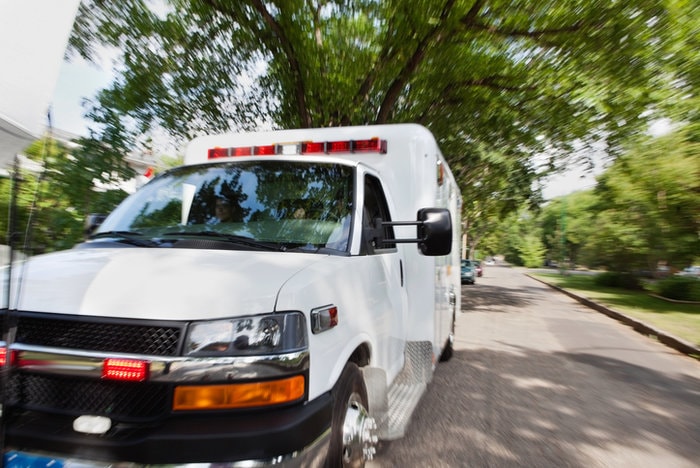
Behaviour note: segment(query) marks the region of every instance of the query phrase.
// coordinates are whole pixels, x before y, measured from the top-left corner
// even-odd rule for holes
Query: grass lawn
[[[556,273],[531,273],[532,276],[588,298],[619,312],[648,324],[659,330],[675,336],[700,347],[700,304],[690,304],[676,303],[653,297],[644,291],[631,291],[622,289],[598,286],[593,281],[593,275],[580,275],[576,274],[564,275]]]

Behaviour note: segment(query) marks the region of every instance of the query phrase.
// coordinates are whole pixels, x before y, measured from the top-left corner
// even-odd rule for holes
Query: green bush
[[[594,277],[594,283],[600,286],[611,287],[633,290],[643,290],[643,286],[639,278],[631,273],[617,272],[605,272],[599,274]]]
[[[657,288],[659,295],[670,299],[686,301],[700,301],[700,280],[690,277],[684,277],[674,276],[662,280],[657,284]]]

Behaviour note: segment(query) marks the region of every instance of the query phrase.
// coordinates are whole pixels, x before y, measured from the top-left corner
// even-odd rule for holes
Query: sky
[[[595,187],[596,183],[595,177],[603,172],[604,168],[604,164],[602,160],[596,160],[594,169],[587,171],[581,167],[575,167],[564,172],[548,178],[544,183],[542,193],[544,200],[550,200],[557,197],[562,196],[578,191],[591,189]]]
[[[52,121],[54,128],[87,137],[87,125],[89,121],[83,117],[85,111],[82,105],[83,99],[92,99],[98,90],[108,87],[114,78],[109,64],[98,65],[89,63],[79,58],[70,63],[64,61],[61,67],[54,94],[54,98],[51,107]]]

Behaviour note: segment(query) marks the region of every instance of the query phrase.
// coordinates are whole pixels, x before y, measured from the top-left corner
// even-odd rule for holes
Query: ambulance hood
[[[13,282],[13,302],[18,301],[17,309],[25,311],[158,320],[182,320],[205,319],[274,312],[277,294],[286,281],[309,265],[320,261],[329,256],[304,253],[293,253],[159,248],[91,248],[76,249],[34,257],[22,266],[18,265],[13,270],[13,276],[22,280]]]

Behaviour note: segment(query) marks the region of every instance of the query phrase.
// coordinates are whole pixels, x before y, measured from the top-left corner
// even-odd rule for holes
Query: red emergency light
[[[301,144],[301,154],[324,154],[347,153],[366,153],[373,152],[385,154],[387,150],[387,141],[376,138],[361,140],[330,141],[326,142],[305,142]]]
[[[321,154],[358,153],[374,153],[385,154],[387,151],[387,142],[376,137],[371,139],[361,140],[350,140],[318,142],[309,142],[282,144],[277,144],[257,146],[223,148],[217,147],[208,150],[208,159],[213,159],[226,157],[261,155],[300,154],[304,155]],[[292,152],[288,151],[291,147]]]
[[[5,347],[0,347],[0,367],[4,366],[6,364],[7,360],[7,348]]]
[[[231,156],[248,156],[252,154],[252,149],[251,147],[247,147],[245,148],[231,148]]]
[[[108,358],[103,361],[102,374],[102,378],[106,379],[128,381],[142,381],[146,380],[148,376],[149,364],[147,361],[129,359],[113,358]]]
[[[268,145],[264,146],[257,146],[253,147],[254,151],[253,152],[254,155],[272,155],[279,154],[277,149],[277,145]]]

